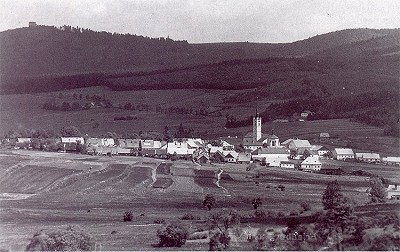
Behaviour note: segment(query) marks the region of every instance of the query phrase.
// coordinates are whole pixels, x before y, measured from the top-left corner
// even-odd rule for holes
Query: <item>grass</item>
[[[157,178],[154,184],[153,185],[154,188],[160,188],[165,189],[172,185],[173,181],[171,178]]]
[[[17,200],[1,200],[0,209],[0,223],[1,227],[0,248],[15,250],[23,250],[34,233],[46,227],[62,227],[68,225],[79,225],[93,235],[97,243],[102,244],[102,250],[155,250],[150,244],[159,242],[155,232],[162,226],[153,224],[154,219],[165,219],[166,223],[179,222],[184,213],[190,213],[205,219],[209,213],[202,205],[203,196],[213,189],[216,200],[215,210],[232,207],[241,212],[254,212],[250,199],[260,197],[264,203],[259,210],[289,213],[292,210],[300,211],[300,203],[306,202],[310,204],[313,212],[321,209],[321,195],[328,181],[338,179],[346,195],[350,197],[360,206],[369,201],[365,191],[367,187],[365,177],[323,175],[261,167],[247,173],[246,165],[226,164],[202,166],[200,170],[194,169],[192,162],[178,161],[171,166],[174,183],[165,189],[150,187],[151,174],[156,172],[159,162],[153,159],[140,157],[100,157],[95,161],[101,165],[87,178],[87,167],[80,170],[64,169],[65,162],[73,167],[84,167],[85,158],[79,159],[80,155],[52,153],[53,157],[35,155],[41,152],[27,151],[12,151],[13,155],[3,157],[12,159],[16,156],[24,157],[18,163],[22,168],[11,171],[10,174],[19,178],[18,182],[13,188],[11,182],[2,187],[2,192],[8,192],[17,186],[23,189],[26,182],[45,186],[56,179],[61,181],[72,176],[77,177],[77,181],[71,180],[69,186],[59,187],[49,191],[39,189],[36,196],[30,198]],[[208,250],[207,243],[187,243],[181,250]],[[220,184],[227,189],[227,193],[214,185],[215,173],[220,169],[224,170]],[[133,211],[134,218],[132,222],[124,223],[121,217],[126,210]],[[396,210],[396,206],[392,203],[379,207],[387,212]],[[156,182],[164,185],[171,182],[170,178],[157,178]],[[204,224],[185,221],[186,225],[192,225],[193,230]],[[395,173],[399,167],[385,167],[388,172]],[[280,184],[285,185],[285,191],[279,191],[274,188]],[[263,174],[259,179],[251,178],[257,173],[257,169]],[[374,211],[370,207],[359,211]],[[31,165],[25,170],[27,159]],[[1,166],[2,172],[6,174],[5,167]],[[65,172],[73,172],[64,174],[62,178],[57,178]],[[36,176],[31,176],[34,171]]]

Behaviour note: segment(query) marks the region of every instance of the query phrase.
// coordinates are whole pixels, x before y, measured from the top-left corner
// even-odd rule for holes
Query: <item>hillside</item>
[[[334,32],[291,43],[272,44],[268,43],[224,43],[190,44],[185,41],[177,41],[167,38],[151,38],[135,35],[104,32],[97,32],[86,29],[65,26],[58,28],[51,26],[28,27],[0,32],[0,57],[2,61],[0,72],[2,79],[2,86],[5,79],[20,77],[31,77],[43,75],[64,75],[92,73],[151,72],[155,70],[191,67],[234,60],[255,59],[264,59],[274,57],[300,57],[313,55],[317,57],[326,56],[346,55],[346,58],[370,56],[364,52],[374,51],[373,57],[399,52],[399,29],[386,29],[382,30],[364,29],[352,29]],[[349,54],[348,50],[359,52],[356,54]]]

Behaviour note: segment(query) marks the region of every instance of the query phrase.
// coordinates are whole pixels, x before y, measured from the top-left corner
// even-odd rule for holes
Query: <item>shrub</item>
[[[203,202],[203,206],[208,207],[206,208],[210,211],[213,206],[215,205],[216,201],[214,195],[210,194],[207,194],[204,199]]]
[[[277,217],[279,217],[280,218],[285,216],[285,213],[281,211],[279,211],[277,215]]]
[[[258,208],[254,213],[255,217],[262,219],[266,219],[267,218],[267,214],[262,210],[258,210]]]
[[[299,212],[295,210],[291,210],[293,211],[290,211],[289,215],[292,216],[298,216],[299,214]]]
[[[50,230],[46,231],[42,230],[34,235],[30,242],[25,249],[28,251],[87,251],[95,249],[95,244],[91,235],[88,234],[78,227],[69,226],[64,230],[60,229],[54,230]]]
[[[183,227],[179,225],[174,224],[170,224],[163,230],[159,230],[158,229],[157,234],[160,240],[159,242],[159,246],[164,247],[162,246],[169,247],[180,247],[185,244],[188,237],[188,231]]]
[[[188,213],[186,214],[180,219],[185,220],[199,220],[201,219],[200,216],[196,216]]]
[[[280,184],[280,185],[277,186],[277,190],[278,189],[282,191],[285,191],[285,186],[284,186]]]
[[[311,205],[308,203],[304,202],[299,205],[304,209],[302,210],[307,211],[311,210]]]
[[[125,222],[134,220],[133,219],[133,215],[132,211],[127,211],[124,213],[123,220]]]
[[[157,219],[153,221],[155,224],[165,224],[166,223],[164,219]]]
[[[262,201],[261,198],[258,197],[258,198],[253,199],[252,202],[253,208],[256,209],[262,205]]]

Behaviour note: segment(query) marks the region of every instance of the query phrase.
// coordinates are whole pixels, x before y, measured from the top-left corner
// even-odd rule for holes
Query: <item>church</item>
[[[254,151],[255,150],[262,148],[277,148],[281,147],[280,144],[279,139],[276,135],[264,134],[262,132],[262,120],[258,113],[256,112],[255,116],[253,118],[253,131],[246,134],[243,139],[243,147],[246,149]]]

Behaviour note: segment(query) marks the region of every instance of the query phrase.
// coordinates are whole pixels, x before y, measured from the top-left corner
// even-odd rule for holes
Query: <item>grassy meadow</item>
[[[260,196],[263,202],[261,210],[280,212],[287,215],[292,211],[299,211],[301,203],[306,202],[310,204],[313,212],[321,209],[321,195],[328,182],[337,179],[342,186],[343,191],[360,207],[368,201],[366,190],[369,185],[366,177],[311,174],[293,170],[260,167],[246,172],[247,165],[233,164],[211,164],[200,166],[188,161],[180,161],[172,162],[141,157],[91,157],[79,154],[57,153],[50,153],[35,151],[9,150],[1,152],[0,159],[0,235],[0,249],[23,250],[35,232],[45,229],[78,225],[93,235],[99,249],[106,250],[154,250],[153,244],[159,242],[155,232],[164,225],[153,222],[163,219],[166,223],[179,222],[186,226],[191,233],[202,229],[207,230],[206,219],[209,213],[202,205],[202,201],[207,192],[215,195],[217,203],[212,211],[224,208],[235,208],[242,214],[254,213],[250,200]],[[385,167],[368,165],[370,172],[387,177],[397,173],[398,167]],[[181,250],[208,250],[207,240],[188,240]],[[133,211],[134,217],[133,222],[122,222],[122,216],[127,209]],[[185,221],[180,219],[187,213],[199,216],[202,220]],[[242,250],[249,248],[247,243],[234,242],[232,248]],[[223,171],[218,188],[216,175],[221,168]],[[241,228],[249,228],[258,224],[241,224]],[[277,190],[277,185],[284,185],[285,191]],[[399,206],[389,204],[389,210]]]

